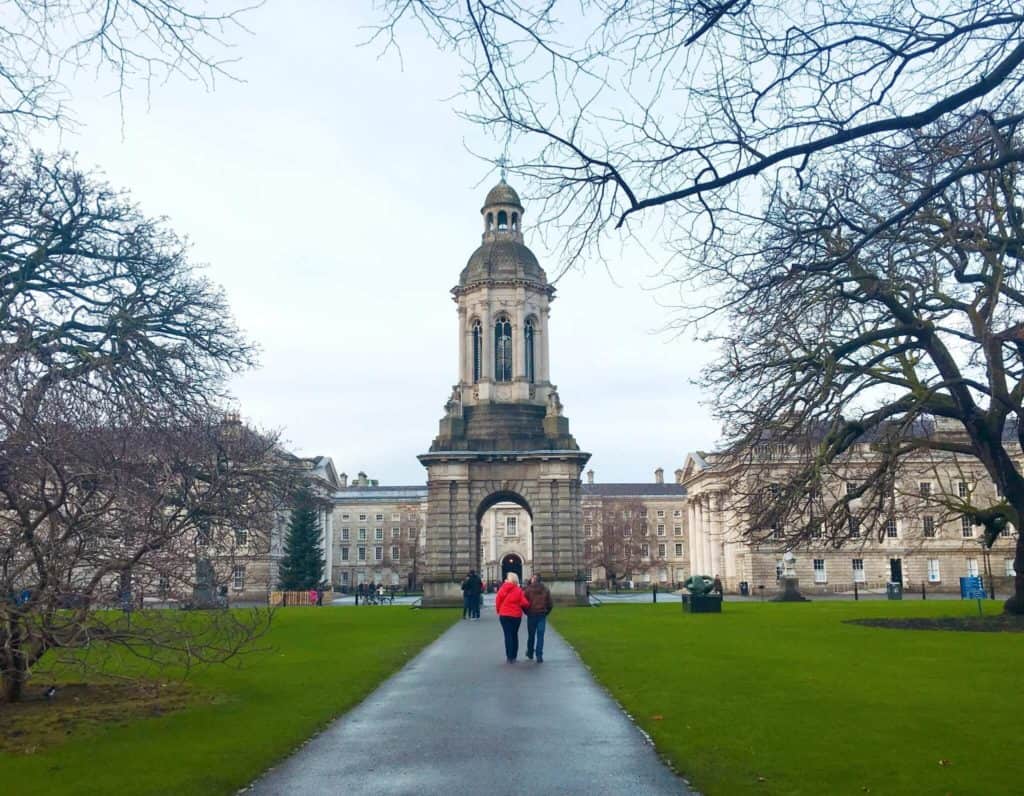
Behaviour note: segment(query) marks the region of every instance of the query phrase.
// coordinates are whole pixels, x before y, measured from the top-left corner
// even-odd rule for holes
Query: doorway
[[[890,558],[890,582],[903,584],[902,567],[902,560],[899,558]]]
[[[523,576],[523,560],[516,554],[507,554],[502,558],[501,565],[501,579],[503,582],[509,572],[514,572],[522,584]]]

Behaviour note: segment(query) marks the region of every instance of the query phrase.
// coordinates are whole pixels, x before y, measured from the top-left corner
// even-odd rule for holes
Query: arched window
[[[472,327],[473,376],[473,382],[478,383],[482,374],[482,352],[483,348],[482,333],[482,326],[480,320],[474,320]]]
[[[532,318],[526,319],[524,330],[524,343],[525,345],[524,358],[526,377],[529,383],[535,382],[534,333],[534,322]]]
[[[512,326],[507,317],[500,316],[495,323],[495,381],[500,382],[508,382],[512,380],[512,362],[513,358],[512,337]]]
[[[486,229],[489,233],[493,228],[493,213],[487,213],[486,218]]]
[[[513,230],[518,230],[518,214],[513,212],[511,219],[511,226]]]
[[[506,211],[499,211],[497,217],[497,222],[498,230],[508,230],[508,216]]]

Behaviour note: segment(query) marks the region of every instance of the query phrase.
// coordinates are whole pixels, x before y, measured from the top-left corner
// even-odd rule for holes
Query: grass
[[[289,609],[277,612],[271,630],[260,642],[264,650],[246,655],[234,665],[208,667],[193,674],[189,681],[192,697],[184,708],[163,715],[123,716],[121,721],[84,722],[60,744],[35,747],[32,742],[18,752],[0,753],[0,781],[4,794],[225,794],[235,792],[288,754],[330,720],[353,706],[455,620],[455,611],[413,611],[398,607],[380,607],[366,610],[334,609]],[[4,708],[0,708],[0,722],[5,722]]]
[[[1020,633],[975,633],[887,629],[843,623],[848,618],[968,615],[977,610],[974,602],[864,602],[793,604],[726,603],[722,615],[683,615],[679,605],[608,605],[592,610],[564,610],[553,615],[554,626],[575,648],[600,681],[651,736],[660,752],[704,794],[1018,794],[1024,775],[1024,758],[1018,753],[1024,697],[1021,687],[1024,639]]]

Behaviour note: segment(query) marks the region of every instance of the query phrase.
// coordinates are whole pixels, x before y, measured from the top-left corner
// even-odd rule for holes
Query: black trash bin
[[[745,581],[739,582],[739,591],[741,596],[749,596],[750,592],[749,583]]]
[[[902,600],[903,596],[903,587],[902,583],[896,582],[887,582],[887,598],[890,600]]]

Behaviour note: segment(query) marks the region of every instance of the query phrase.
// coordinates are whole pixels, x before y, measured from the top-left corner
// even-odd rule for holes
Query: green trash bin
[[[902,600],[903,596],[903,587],[902,583],[896,582],[887,582],[887,598],[890,600]]]

